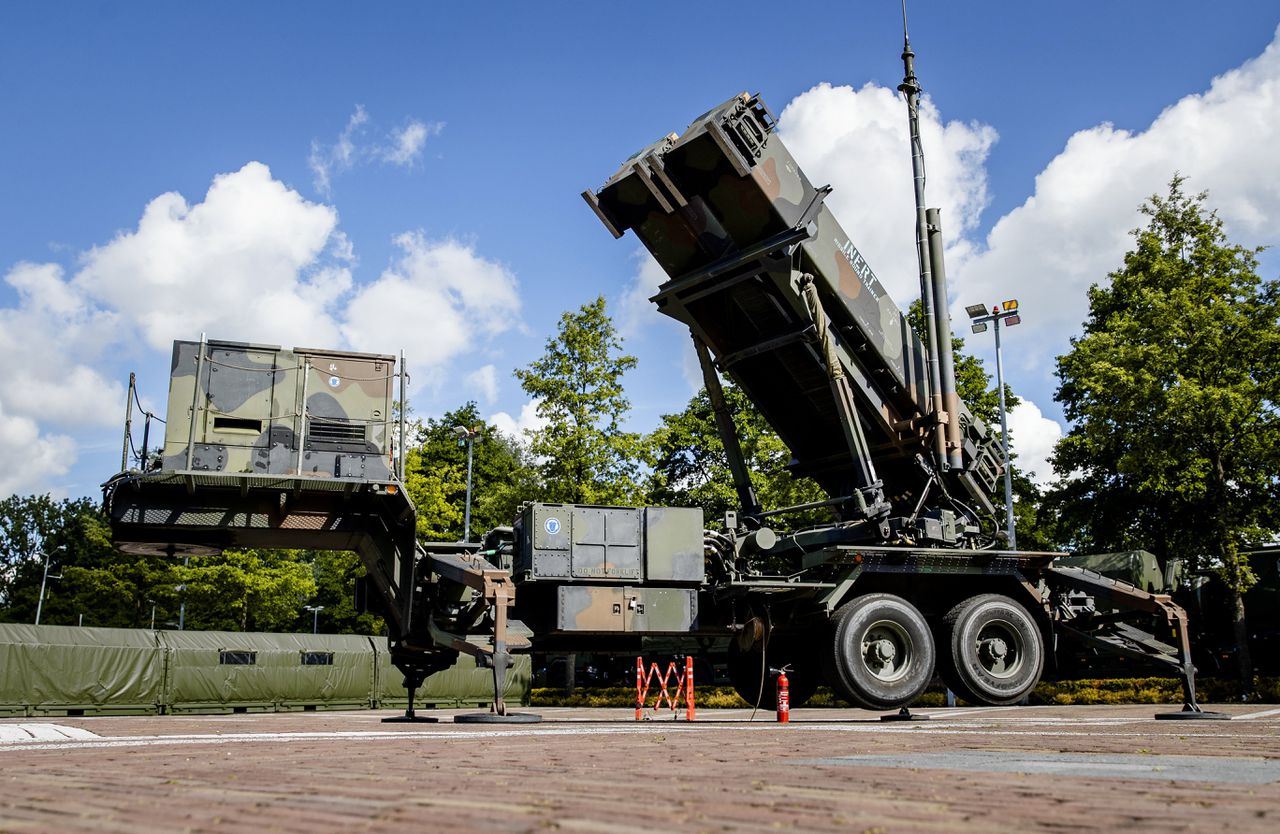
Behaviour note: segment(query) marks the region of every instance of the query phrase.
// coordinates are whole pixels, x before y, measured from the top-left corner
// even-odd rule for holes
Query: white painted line
[[[966,715],[984,715],[992,713],[1018,709],[1023,709],[1018,705],[1012,706],[979,708],[973,709],[955,710],[949,709],[935,712],[921,713],[923,715],[927,715],[931,718],[942,719],[948,719]]]
[[[24,723],[20,724],[0,724],[0,743],[11,744],[21,742],[43,741],[86,740],[100,738],[97,734],[78,728],[48,723]]]
[[[20,725],[12,724],[0,724],[0,743],[19,741],[29,741],[31,737]]]
[[[1248,720],[1280,714],[1280,708],[1276,708],[1263,711],[1232,716],[1232,720]]]

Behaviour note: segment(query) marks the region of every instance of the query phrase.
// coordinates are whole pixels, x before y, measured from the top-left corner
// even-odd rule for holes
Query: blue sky
[[[643,305],[655,277],[631,237],[615,242],[577,196],[604,181],[631,152],[741,90],[759,91],[782,120],[782,134],[812,178],[836,185],[832,206],[904,306],[912,284],[909,158],[891,132],[905,129],[904,109],[887,94],[902,79],[900,6],[893,1],[786,6],[774,3],[331,4],[8,3],[0,16],[0,277],[0,492],[90,495],[118,466],[124,379],[136,369],[148,402],[163,408],[168,339],[209,336],[409,353],[415,411],[425,417],[475,399],[516,426],[528,402],[509,372],[537,356],[560,314],[604,293],[641,363],[628,382],[637,430],[680,408],[691,393],[685,336]],[[1010,382],[1036,404],[1014,427],[1028,457],[1040,457],[1058,428],[1051,363],[1083,316],[1083,288],[1117,265],[1137,203],[1179,170],[1223,205],[1228,228],[1242,243],[1274,243],[1280,166],[1267,150],[1280,140],[1279,9],[1274,2],[945,3],[916,1],[909,8],[919,73],[934,107],[925,135],[932,191],[954,233],[949,263],[956,305],[1017,295],[1026,307],[1027,330],[1010,332]]]

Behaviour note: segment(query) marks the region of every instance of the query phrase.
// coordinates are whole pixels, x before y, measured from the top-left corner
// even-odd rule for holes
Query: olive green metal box
[[[701,508],[645,508],[533,503],[525,507],[515,522],[516,549],[513,572],[521,581],[580,582],[640,582],[700,586],[705,576],[703,553],[703,521]]]
[[[695,589],[673,588],[566,585],[557,588],[556,629],[562,631],[606,633],[615,632],[640,633],[678,633],[691,631],[697,622],[697,593]]]

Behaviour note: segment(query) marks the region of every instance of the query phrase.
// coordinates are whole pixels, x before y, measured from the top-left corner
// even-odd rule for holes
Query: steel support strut
[[[822,360],[826,370],[849,451],[855,466],[856,487],[852,492],[860,514],[866,519],[886,514],[890,508],[884,501],[881,483],[878,479],[853,398],[853,393],[838,357],[826,314],[812,275],[804,274],[800,276],[801,289],[810,316],[815,326]]]
[[[1192,661],[1186,611],[1165,594],[1155,594],[1087,570],[1072,567],[1050,566],[1046,572],[1046,580],[1054,591],[1066,588],[1081,591],[1117,609],[1154,615],[1164,619],[1164,624],[1177,640],[1177,646],[1169,646],[1156,640],[1153,636],[1122,622],[1119,615],[1089,615],[1058,621],[1055,626],[1061,631],[1092,647],[1108,653],[1160,662],[1177,670],[1183,686],[1184,703],[1181,712],[1156,714],[1157,719],[1184,718],[1225,719],[1230,717],[1222,713],[1203,711],[1197,702],[1194,665]]]
[[[539,720],[538,716],[508,713],[505,702],[506,675],[511,665],[511,648],[527,648],[528,641],[508,634],[508,610],[515,600],[515,588],[508,571],[498,568],[476,554],[462,553],[427,553],[428,569],[440,579],[462,585],[476,592],[481,604],[473,607],[474,613],[468,620],[477,620],[485,610],[492,615],[493,633],[491,645],[478,644],[439,627],[432,618],[428,618],[428,631],[434,644],[470,655],[481,665],[489,666],[492,670],[494,690],[492,713],[486,720],[508,720],[526,723]],[[469,721],[478,720],[476,716],[459,716],[454,720]]]
[[[727,404],[719,378],[705,343],[693,332],[692,337],[716,423],[744,516],[757,516],[762,511],[744,459],[738,434]]]

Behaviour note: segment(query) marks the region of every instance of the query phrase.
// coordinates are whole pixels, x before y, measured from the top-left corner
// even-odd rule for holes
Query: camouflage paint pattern
[[[534,503],[526,506],[514,524],[516,542],[513,573],[524,581],[648,581],[699,586],[704,578],[702,510],[695,508],[638,508]]]
[[[390,479],[392,385],[395,357],[217,341],[206,341],[202,358],[200,342],[174,342],[162,467],[166,471],[209,471],[263,475],[301,475],[309,477],[383,481]]]
[[[562,632],[682,633],[691,631],[697,623],[697,594],[695,590],[671,588],[566,585],[557,589],[557,606],[556,629]]]
[[[684,323],[710,347],[720,369],[740,385],[791,449],[798,474],[812,475],[832,495],[849,494],[852,466],[821,362],[804,335],[811,321],[798,285],[800,274],[812,274],[833,329],[839,360],[855,391],[858,411],[888,498],[911,502],[922,483],[914,456],[927,450],[932,432],[925,348],[854,243],[822,201],[827,191],[812,184],[773,130],[773,117],[760,99],[743,93],[699,117],[682,135],[652,145],[627,161],[597,192],[582,195],[617,237],[631,228],[671,277],[653,298],[660,311]],[[991,471],[999,472],[993,433],[962,406],[958,409],[965,432],[965,470],[953,475],[971,496],[994,487]]]

